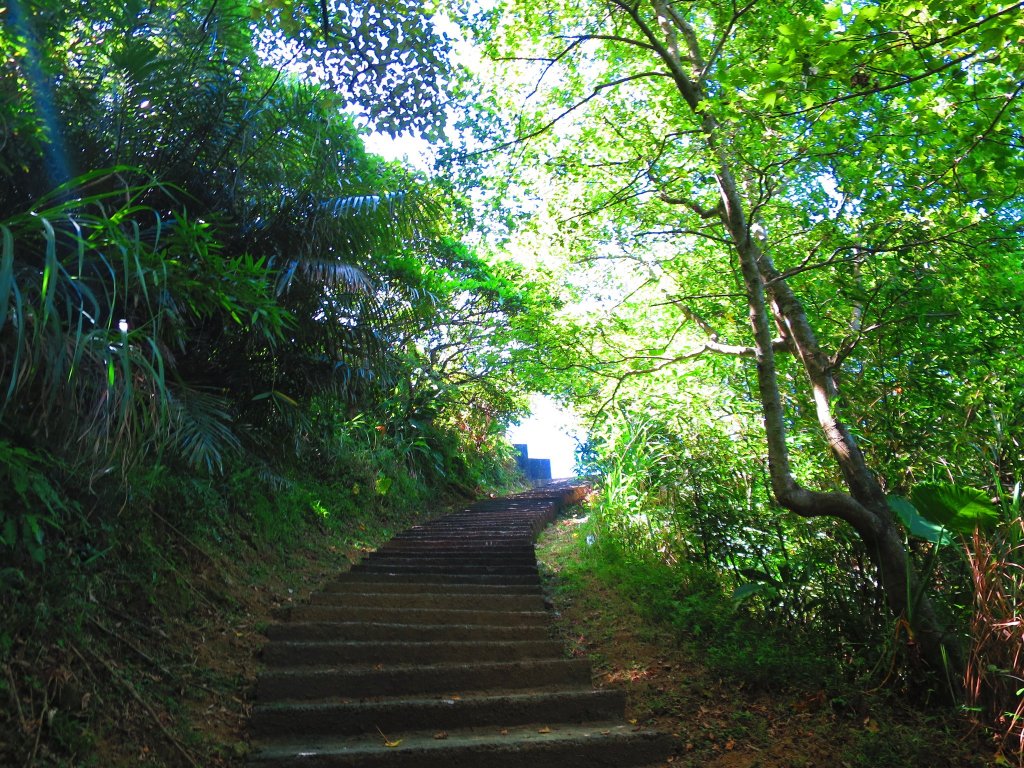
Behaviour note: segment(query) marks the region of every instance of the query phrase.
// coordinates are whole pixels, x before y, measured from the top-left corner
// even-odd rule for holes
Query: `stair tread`
[[[262,675],[286,674],[290,672],[303,675],[347,673],[356,674],[378,672],[406,672],[416,670],[444,672],[478,668],[492,670],[505,668],[510,669],[544,666],[589,667],[589,662],[584,659],[564,658],[519,659],[498,661],[459,662],[415,663],[340,664],[311,669],[304,667],[281,667],[265,671]]]
[[[336,752],[369,754],[393,751],[427,751],[450,749],[454,744],[503,748],[522,749],[525,744],[578,739],[650,739],[660,737],[656,732],[613,721],[597,721],[583,724],[541,723],[504,727],[499,725],[447,730],[443,739],[434,731],[400,731],[384,735],[340,737],[297,738],[293,737],[258,740],[254,745],[259,750],[256,757],[265,759],[281,754],[301,753],[305,756]],[[393,747],[386,744],[400,742]]]
[[[492,691],[461,691],[454,693],[412,695],[408,693],[389,695],[348,697],[336,696],[313,700],[282,700],[254,704],[254,711],[312,711],[356,707],[419,705],[425,706],[462,707],[494,702],[533,702],[551,700],[563,700],[575,698],[622,698],[621,689],[595,688],[589,683],[575,685],[560,685],[556,690],[549,687],[538,687],[496,692]]]

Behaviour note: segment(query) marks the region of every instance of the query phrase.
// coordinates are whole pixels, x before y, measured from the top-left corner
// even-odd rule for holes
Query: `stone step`
[[[381,550],[367,556],[360,562],[367,563],[379,561],[406,561],[416,564],[439,564],[444,565],[454,563],[469,565],[525,565],[532,566],[537,562],[534,554],[483,553],[469,554],[451,551],[440,552],[432,549],[416,550],[401,550]]]
[[[545,609],[541,594],[525,595],[489,594],[418,593],[360,592],[337,592],[326,591],[312,593],[309,604],[331,606],[354,606],[395,609],[484,610],[490,611],[541,612]]]
[[[427,568],[441,568],[440,572],[455,569],[455,573],[467,567],[488,568],[499,568],[498,572],[505,572],[505,568],[522,568],[521,572],[528,573],[536,570],[537,561],[534,557],[529,559],[504,557],[431,557],[427,555],[380,555],[359,561],[359,565],[372,565],[389,567],[395,565],[412,567],[422,571]]]
[[[395,538],[386,543],[379,551],[432,551],[445,553],[484,554],[503,554],[535,556],[535,549],[533,544],[509,544],[502,541],[476,542],[465,542],[451,539],[429,538],[413,540],[406,540]]]
[[[513,610],[413,608],[394,606],[297,605],[288,610],[290,620],[302,622],[353,622],[423,624],[493,625],[512,626],[548,626],[549,616],[542,610]]]
[[[565,658],[563,645],[555,640],[481,641],[445,641],[309,641],[305,642],[279,641],[267,643],[262,654],[262,661],[269,666],[336,666],[346,664],[407,663],[437,664],[442,662],[471,661],[497,661],[544,658]]]
[[[351,622],[290,622],[269,626],[265,632],[269,640],[293,642],[350,641],[362,642],[379,641],[413,641],[432,642],[449,640],[456,642],[539,640],[550,639],[550,628],[542,625],[527,626],[515,625],[481,625],[425,624]]]
[[[344,698],[375,697],[432,693],[462,695],[467,692],[491,690],[495,691],[563,685],[578,686],[591,684],[591,673],[588,661],[573,659],[542,659],[464,664],[452,663],[429,665],[397,665],[389,667],[344,667],[308,670],[295,668],[269,670],[259,675],[257,683],[257,698],[261,701],[324,699],[334,697]]]
[[[496,543],[521,545],[527,542],[520,539],[529,539],[534,533],[537,525],[533,523],[515,524],[475,525],[471,523],[465,524],[458,521],[448,521],[427,527],[410,529],[395,536],[393,540],[404,541],[431,538],[443,538],[455,542],[459,542],[476,539],[493,539]]]
[[[581,688],[556,691],[533,691],[494,695],[471,695],[455,697],[398,697],[375,701],[306,702],[257,705],[253,710],[251,728],[260,737],[275,737],[293,734],[330,734],[341,736],[364,733],[378,735],[378,730],[388,733],[404,730],[450,730],[493,725],[497,729],[537,722],[546,723],[580,723],[621,718],[625,702],[622,690],[595,690],[588,686]]]
[[[346,573],[344,578],[345,582],[364,581],[378,581],[385,577],[394,583],[402,581],[409,583],[426,584],[471,584],[509,586],[514,585],[526,585],[535,586],[539,585],[539,577],[537,573],[527,574],[446,574],[434,573],[430,574],[403,572],[399,573],[383,573],[364,570],[353,570]]]
[[[271,741],[260,744],[251,759],[253,765],[280,768],[475,768],[622,768],[655,763],[666,755],[672,743],[666,736],[613,722],[550,726],[542,722],[514,727],[448,730],[444,735],[428,732],[400,732],[366,738],[330,739],[326,738]]]
[[[519,520],[508,518],[492,518],[483,520],[453,517],[440,519],[429,524],[408,529],[396,535],[399,539],[422,534],[442,531],[456,537],[482,533],[505,534],[519,534],[531,531],[536,525],[535,520]]]
[[[363,578],[346,580],[341,578],[323,585],[323,592],[377,593],[414,594],[490,595],[541,595],[542,591],[538,579],[531,584],[499,584],[438,581],[432,577],[428,580],[413,580],[397,579],[384,575],[376,579]]]
[[[404,558],[392,558],[387,560],[373,561],[363,561],[353,567],[351,572],[372,573],[415,574],[457,575],[476,576],[504,576],[508,575],[537,576],[536,565],[465,565],[455,562],[444,564],[419,564]]]

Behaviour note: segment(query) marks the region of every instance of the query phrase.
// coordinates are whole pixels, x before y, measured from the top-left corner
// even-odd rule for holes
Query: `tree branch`
[[[1004,15],[1024,8],[1024,2],[1018,2],[1004,8],[987,17],[975,21],[965,25],[952,32],[944,37],[932,40],[928,40],[927,44],[919,46],[914,44],[914,51],[919,51],[933,46],[938,45],[958,37],[964,33],[973,29],[978,28]]]
[[[903,78],[893,83],[861,91],[857,91],[827,100],[813,106],[786,112],[774,113],[778,117],[787,117],[801,115],[865,96],[886,92],[932,76],[952,67],[960,64],[978,55],[977,52],[968,52],[940,66],[917,75]]]
[[[696,202],[683,198],[678,198],[672,197],[665,193],[661,193],[659,196],[662,201],[670,205],[685,206],[698,215],[701,219],[708,219],[720,217],[723,211],[723,205],[720,199],[713,208],[703,208]]]
[[[597,40],[614,42],[618,42],[635,47],[654,52],[656,51],[650,44],[636,39],[615,35],[593,34],[594,35],[568,36],[558,36],[562,39],[571,39],[580,42],[586,42],[592,40]]]
[[[1007,95],[1002,105],[985,129],[976,135],[974,140],[968,148],[958,157],[954,161],[949,168],[927,186],[932,186],[949,173],[956,173],[961,163],[987,138],[1000,122],[1004,114],[1009,107],[1024,91],[1024,82],[1021,82],[1012,94]]]
[[[752,1],[742,8],[734,10],[733,15],[708,58],[699,75],[697,85],[702,89],[707,77],[723,50],[726,42],[729,38],[733,29],[740,18],[753,8],[757,4],[758,0],[750,0]]]
[[[589,95],[567,108],[535,130],[523,134],[503,143],[469,153],[465,157],[467,158],[504,150],[517,145],[541,135],[549,130],[562,120],[602,94],[606,90],[611,89],[630,82],[642,79],[668,77],[662,72],[645,72],[615,79],[595,86]]]
[[[657,56],[666,64],[679,91],[689,106],[696,112],[700,101],[700,95],[693,82],[682,68],[681,63],[671,52],[667,50],[653,30],[640,16],[638,7],[633,7],[623,0],[612,0],[614,5],[627,13],[644,36],[650,43]]]

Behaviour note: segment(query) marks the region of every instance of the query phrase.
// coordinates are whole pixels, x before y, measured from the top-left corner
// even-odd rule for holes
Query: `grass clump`
[[[717,674],[728,677],[743,686],[771,690],[798,685],[826,686],[835,678],[835,664],[819,643],[799,632],[766,625],[758,621],[745,605],[736,602],[721,575],[700,566],[687,563],[672,563],[623,547],[618,540],[601,530],[596,520],[591,516],[570,527],[573,533],[559,545],[559,578],[570,589],[579,589],[583,581],[592,577],[615,590],[631,603],[642,620],[669,630],[674,642],[700,650],[705,664]]]

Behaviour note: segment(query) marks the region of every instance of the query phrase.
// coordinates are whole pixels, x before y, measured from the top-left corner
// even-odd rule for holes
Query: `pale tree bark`
[[[924,659],[938,669],[944,664],[959,670],[961,656],[958,644],[944,629],[926,595],[922,594],[902,536],[887,503],[885,493],[849,429],[834,411],[839,388],[830,357],[823,352],[801,302],[753,233],[740,186],[734,177],[732,159],[725,147],[721,127],[709,111],[701,110],[707,66],[695,31],[665,0],[651,0],[658,26],[646,24],[639,6],[625,0],[611,0],[616,7],[627,14],[643,38],[667,68],[682,99],[699,122],[707,149],[713,157],[720,201],[715,211],[739,258],[754,341],[758,388],[766,433],[772,493],[783,507],[805,517],[825,516],[840,519],[854,528],[878,568],[878,576],[893,615],[909,622]],[[786,443],[786,427],[775,358],[775,327],[803,367],[815,405],[818,423],[849,492],[816,491],[803,487],[794,476]],[[723,31],[712,57],[717,55],[732,24]]]

